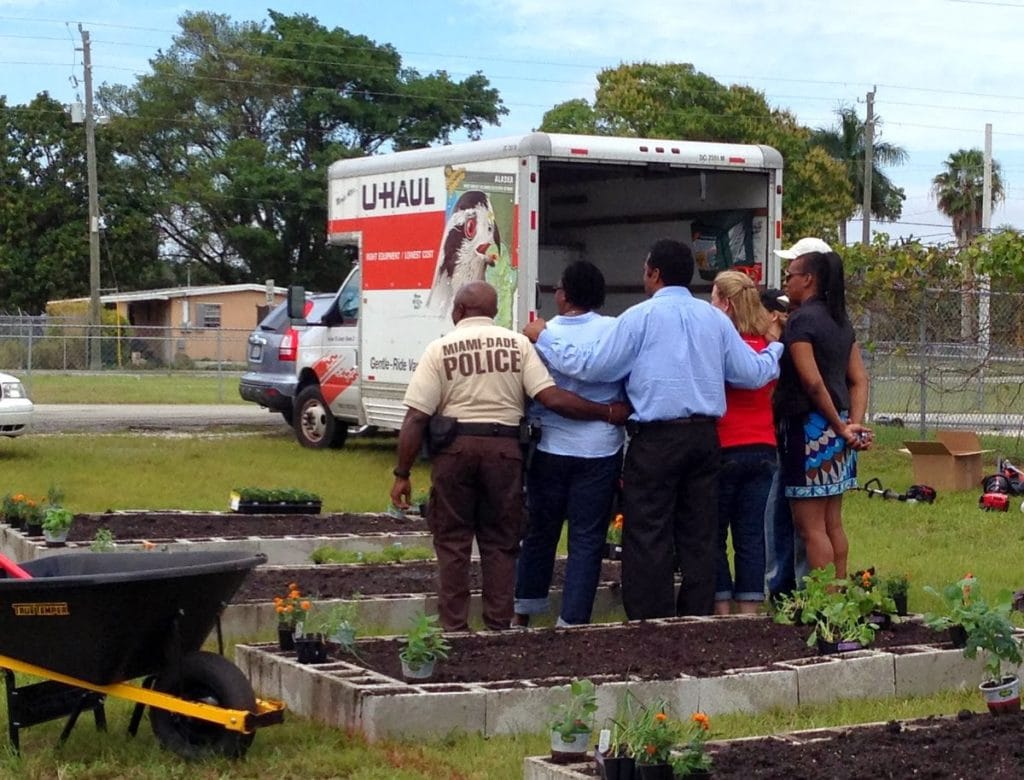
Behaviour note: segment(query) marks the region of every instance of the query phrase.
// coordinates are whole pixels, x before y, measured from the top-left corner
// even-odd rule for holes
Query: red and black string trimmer
[[[871,478],[859,489],[867,493],[869,497],[878,496],[886,500],[896,500],[909,503],[923,502],[930,504],[934,502],[937,496],[937,492],[933,487],[922,484],[911,485],[904,494],[898,493],[890,489],[884,488],[879,478]]]

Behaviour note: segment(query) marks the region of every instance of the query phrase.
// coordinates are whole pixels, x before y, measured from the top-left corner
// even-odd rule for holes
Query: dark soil
[[[418,518],[400,519],[387,514],[298,514],[276,515],[156,511],[135,513],[121,512],[76,515],[67,541],[90,542],[101,527],[110,530],[116,541],[145,540],[152,542],[164,542],[176,539],[243,538],[254,536],[266,537],[407,532],[427,533],[426,522]]]
[[[868,778],[916,778],[920,780],[987,780],[991,778],[1024,778],[1024,746],[1020,743],[1024,729],[1024,715],[995,716],[965,712],[954,718],[932,718],[831,731],[832,738],[796,738],[808,741],[799,744],[770,737],[708,746],[713,758],[713,777],[717,780],[741,779],[834,780],[864,780]]]
[[[350,598],[357,594],[364,596],[436,593],[438,568],[436,561],[411,561],[402,563],[259,567],[250,573],[232,599],[233,602],[269,601],[286,590],[288,584],[294,582],[302,593],[317,599]],[[603,582],[619,582],[620,568],[617,562],[605,561],[601,578]],[[564,581],[565,559],[556,559],[552,587],[560,587]],[[471,589],[478,590],[481,586],[480,564],[475,560],[470,569]]]
[[[714,778],[788,778],[792,780],[887,778],[1019,778],[1024,777],[1024,746],[1021,742],[1024,720],[1020,715],[994,717],[988,714],[965,713],[957,719],[930,719],[862,728],[837,733],[833,739],[789,746],[771,738],[734,744],[715,752]]]
[[[647,622],[568,629],[513,630],[497,633],[450,635],[451,649],[448,659],[438,664],[430,682],[480,682],[586,676],[596,681],[621,680],[670,679],[681,675],[712,676],[730,669],[767,666],[780,661],[819,656],[816,649],[806,647],[807,627],[782,626],[765,617],[752,619],[724,618],[702,621],[676,619],[666,622]],[[362,639],[357,642],[358,664],[401,679],[398,639]],[[916,622],[905,622],[877,634],[873,647],[882,649],[914,644],[937,644],[946,638]]]

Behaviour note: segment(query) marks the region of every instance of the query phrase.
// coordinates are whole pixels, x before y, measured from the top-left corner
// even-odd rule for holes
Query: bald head
[[[456,294],[453,307],[453,319],[456,323],[463,318],[481,316],[492,318],[496,316],[498,309],[497,290],[490,284],[483,281],[472,281],[462,286]]]

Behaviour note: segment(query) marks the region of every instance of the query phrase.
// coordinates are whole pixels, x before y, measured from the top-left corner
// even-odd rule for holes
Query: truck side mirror
[[[306,297],[304,288],[301,286],[289,286],[287,293],[287,311],[289,319],[295,324],[305,324],[305,315]]]

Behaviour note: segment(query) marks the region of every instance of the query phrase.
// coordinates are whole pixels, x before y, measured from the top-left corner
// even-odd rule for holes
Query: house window
[[[206,303],[196,305],[197,311],[197,323],[200,328],[221,328],[221,304],[214,304]]]

